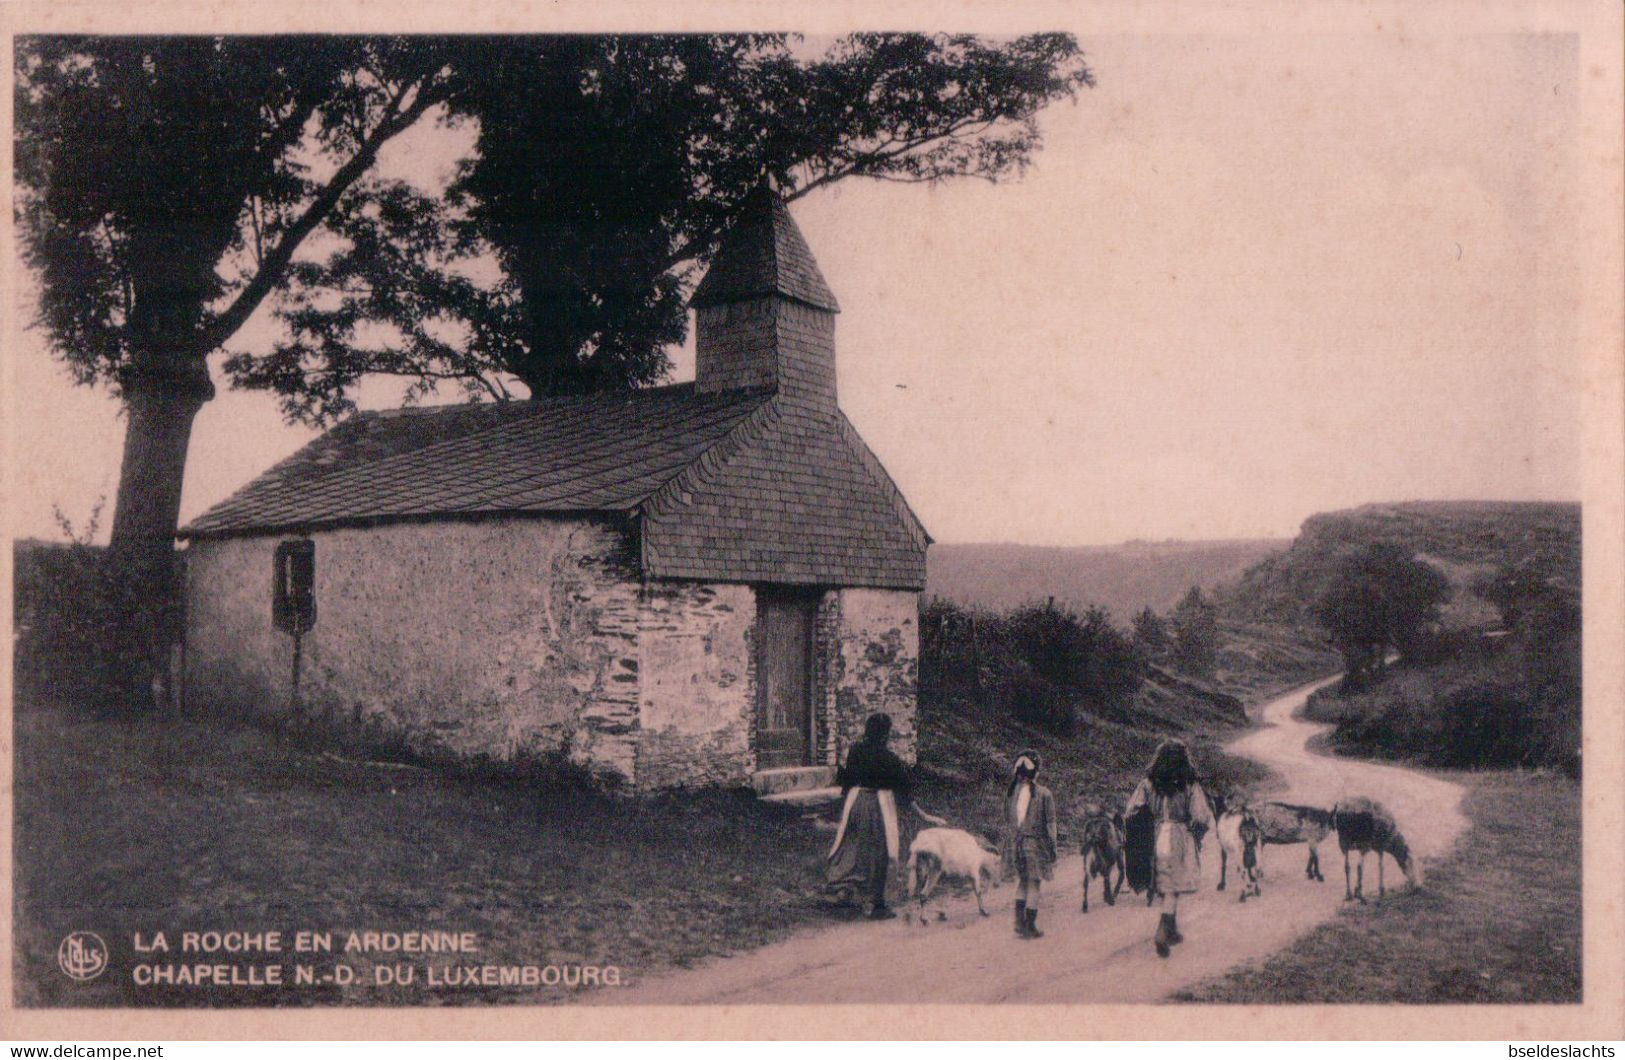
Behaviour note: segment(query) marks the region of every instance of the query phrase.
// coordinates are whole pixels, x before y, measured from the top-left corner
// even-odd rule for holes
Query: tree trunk
[[[129,372],[123,382],[127,428],[105,579],[108,643],[102,684],[104,709],[121,714],[142,713],[156,705],[158,682],[167,677],[167,657],[179,634],[178,589],[174,546],[188,446],[196,413],[214,393],[203,359],[161,371]]]

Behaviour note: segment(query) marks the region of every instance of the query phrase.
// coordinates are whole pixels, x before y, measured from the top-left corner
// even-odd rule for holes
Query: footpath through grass
[[[1577,1003],[1582,1000],[1581,803],[1579,783],[1549,773],[1497,772],[1450,775],[1468,787],[1464,808],[1471,823],[1456,852],[1429,873],[1420,891],[1395,894],[1371,905],[1346,905],[1340,916],[1259,965],[1241,968],[1175,996],[1178,1000],[1241,1003]]]

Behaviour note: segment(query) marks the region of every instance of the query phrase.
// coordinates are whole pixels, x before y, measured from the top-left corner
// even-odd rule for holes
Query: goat
[[[1221,876],[1217,890],[1222,891],[1226,889],[1228,863],[1233,857],[1238,863],[1238,873],[1242,881],[1241,903],[1249,897],[1261,895],[1259,880],[1260,876],[1259,853],[1262,843],[1262,831],[1257,818],[1251,809],[1244,805],[1239,808],[1221,811],[1216,826],[1221,862]]]
[[[906,870],[909,901],[917,900],[921,923],[925,923],[925,903],[944,876],[969,879],[975,892],[979,914],[985,917],[990,915],[984,905],[984,894],[988,886],[996,887],[1001,884],[1003,872],[1000,854],[983,846],[976,837],[963,830],[934,826],[917,833],[911,845]],[[938,919],[946,919],[946,914],[939,911]]]
[[[1260,804],[1253,811],[1262,833],[1262,844],[1281,844],[1308,843],[1309,852],[1306,867],[1306,878],[1323,882],[1317,846],[1333,828],[1333,816],[1331,812],[1318,808],[1272,801]]]
[[[1080,844],[1083,866],[1083,887],[1082,912],[1089,912],[1089,892],[1091,877],[1101,877],[1103,897],[1107,905],[1114,905],[1116,897],[1122,888],[1126,874],[1126,862],[1123,826],[1120,814],[1108,815],[1097,806],[1086,806],[1083,810],[1087,816],[1081,833]],[[1117,872],[1117,879],[1114,887],[1111,877],[1113,867]]]
[[[1420,885],[1415,862],[1393,816],[1382,804],[1366,798],[1357,797],[1341,800],[1334,806],[1333,817],[1340,848],[1344,856],[1346,901],[1366,902],[1363,892],[1363,871],[1366,854],[1374,852],[1378,855],[1379,899],[1385,895],[1383,854],[1391,855],[1403,872],[1410,887],[1414,888]],[[1350,888],[1349,855],[1350,850],[1359,852],[1358,877],[1354,886]]]

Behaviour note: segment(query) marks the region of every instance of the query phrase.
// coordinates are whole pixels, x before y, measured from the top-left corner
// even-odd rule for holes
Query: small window
[[[314,593],[314,541],[307,539],[285,541],[279,544],[275,552],[273,578],[273,623],[276,629],[296,635],[313,628],[316,622],[316,605]]]

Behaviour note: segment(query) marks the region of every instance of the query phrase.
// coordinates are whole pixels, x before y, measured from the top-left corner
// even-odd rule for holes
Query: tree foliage
[[[825,54],[809,57],[787,35],[471,38],[456,41],[453,68],[464,71],[452,108],[478,129],[475,148],[443,201],[398,185],[358,185],[346,217],[365,219],[331,258],[295,270],[295,294],[283,316],[289,335],[268,357],[240,355],[227,365],[236,384],[277,392],[289,416],[323,423],[350,408],[354,383],[367,374],[399,375],[428,386],[450,379],[471,390],[506,395],[514,378],[535,396],[646,384],[665,375],[666,349],[686,336],[686,295],[744,196],[767,177],[788,200],[851,177],[923,184],[964,175],[993,181],[1024,169],[1039,144],[1037,111],[1093,82],[1075,41],[1068,35],[1040,34],[1002,43],[947,35],[859,34],[837,40]],[[494,260],[501,269],[493,281],[476,266]]]
[[[1181,671],[1205,678],[1211,678],[1215,671],[1221,640],[1217,606],[1204,595],[1199,586],[1192,586],[1171,614],[1173,662]]]
[[[1172,641],[1167,622],[1150,607],[1146,606],[1133,619],[1133,636],[1136,643],[1151,657],[1158,657],[1169,648]]]
[[[282,282],[294,253],[370,167],[380,147],[446,97],[442,58],[404,40],[331,37],[26,37],[18,40],[15,100],[19,230],[24,254],[40,281],[40,322],[54,349],[83,383],[102,379],[122,387],[132,371],[161,372],[163,363],[201,359],[219,348]]]
[[[1397,650],[1403,657],[1420,651],[1437,624],[1439,607],[1450,598],[1450,581],[1438,570],[1391,543],[1379,541],[1354,552],[1341,563],[1333,583],[1316,605],[1316,616],[1346,660],[1346,685],[1357,688],[1384,665],[1388,652]]]

